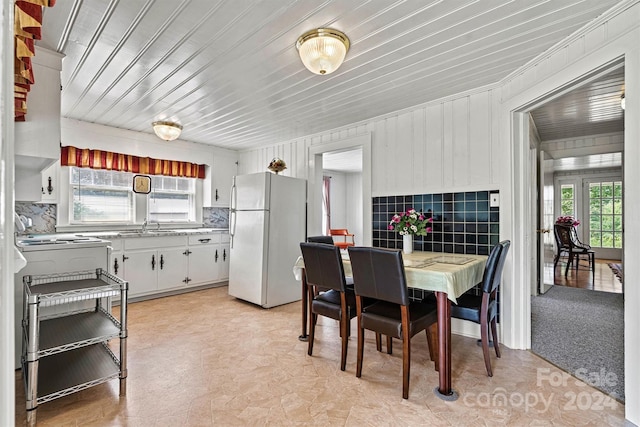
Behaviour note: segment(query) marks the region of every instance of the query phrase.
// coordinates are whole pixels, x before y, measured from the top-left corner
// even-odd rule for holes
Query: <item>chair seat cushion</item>
[[[312,312],[323,316],[339,320],[341,316],[341,297],[339,291],[332,290],[324,292],[315,297],[312,303]],[[348,316],[349,318],[353,318],[356,316],[355,295],[352,290],[348,289],[346,293]]]
[[[402,339],[402,333],[401,312],[400,305],[382,301],[378,301],[362,309],[362,326],[366,329],[372,330],[383,334],[389,336]],[[410,328],[409,335],[412,336],[425,329],[430,325],[437,322],[437,316],[436,305],[432,303],[414,301],[409,304],[410,322]]]

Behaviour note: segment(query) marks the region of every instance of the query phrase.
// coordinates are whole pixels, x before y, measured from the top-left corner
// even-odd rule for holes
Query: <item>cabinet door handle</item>
[[[153,253],[151,262],[152,270],[155,270],[155,256]]]
[[[51,195],[53,191],[52,180],[52,178],[50,177],[48,177],[48,182],[47,191],[49,195]]]
[[[128,259],[130,258],[128,257],[126,257],[123,253],[122,259],[123,263]]]
[[[183,253],[183,255],[189,256],[192,252],[191,251],[187,249],[187,251],[186,249]]]
[[[227,248],[223,249],[223,261],[226,261],[226,249]]]
[[[218,250],[217,248],[215,254],[215,255],[214,259],[215,257],[215,262],[217,263],[219,257]]]
[[[215,192],[215,199],[216,201],[219,200],[218,189],[216,189]]]
[[[114,260],[114,264],[113,268],[114,270],[114,274],[117,274],[118,272],[119,267],[118,260],[116,257]]]
[[[199,239],[197,240],[201,243],[206,243],[210,242],[211,239],[209,238],[205,238],[201,239]]]
[[[162,270],[164,265],[163,254],[161,254],[160,257],[160,269]]]

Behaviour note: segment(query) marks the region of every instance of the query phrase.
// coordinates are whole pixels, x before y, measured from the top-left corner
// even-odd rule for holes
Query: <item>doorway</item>
[[[362,149],[359,147],[346,150],[340,150],[322,153],[323,165],[323,176],[322,213],[323,221],[322,228],[328,235],[328,228],[339,228],[346,229],[357,238],[358,243],[361,242],[364,225],[362,221]]]
[[[360,212],[350,213],[349,223],[362,227],[358,245],[371,245],[372,240],[371,165],[371,134],[367,133],[362,135],[309,147],[309,159],[310,169],[308,177],[308,235],[323,235],[322,227],[323,179],[325,174],[324,155],[327,154],[328,164],[338,168],[338,161],[342,153],[350,153],[342,155],[342,161],[348,156],[357,155],[361,160],[361,169],[360,179],[353,179],[351,184],[358,188],[348,193],[360,200],[352,202],[362,208]]]
[[[620,61],[594,71],[563,88],[558,88],[556,93],[525,109],[520,123],[529,131],[530,160],[532,200],[537,209],[532,209],[531,224],[535,226],[534,250],[535,278],[531,291],[531,350],[568,373],[578,376],[579,372],[596,372],[601,368],[615,375],[616,380],[611,389],[598,388],[615,397],[624,399],[624,306],[621,294],[596,292],[598,283],[605,274],[617,281],[604,262],[596,262],[596,274],[592,274],[586,264],[581,271],[570,268],[567,278],[562,260],[555,266],[552,246],[555,217],[570,215],[582,222],[576,229],[578,238],[596,251],[596,257],[622,260],[622,188],[624,141],[624,112],[619,102],[624,90],[624,63]],[[600,107],[608,109],[606,115],[598,112]],[[592,109],[590,101],[601,103]],[[572,129],[572,119],[579,125]],[[528,124],[523,118],[529,116],[531,120]],[[580,126],[584,134],[576,133]]]

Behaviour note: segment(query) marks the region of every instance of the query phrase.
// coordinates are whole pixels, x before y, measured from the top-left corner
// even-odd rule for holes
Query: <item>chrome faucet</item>
[[[147,219],[148,218],[144,218],[144,220],[142,226],[142,233],[146,233],[148,224]]]

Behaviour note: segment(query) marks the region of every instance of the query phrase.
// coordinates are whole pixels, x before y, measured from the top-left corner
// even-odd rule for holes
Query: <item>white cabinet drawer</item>
[[[193,235],[188,237],[188,242],[189,246],[195,246],[205,244],[216,244],[220,243],[220,233],[212,233],[214,234],[209,234],[203,235],[205,234]]]
[[[174,246],[186,246],[187,241],[185,236],[164,236],[160,237],[149,237],[127,238],[125,244],[125,250],[140,249],[152,249],[169,247]]]

